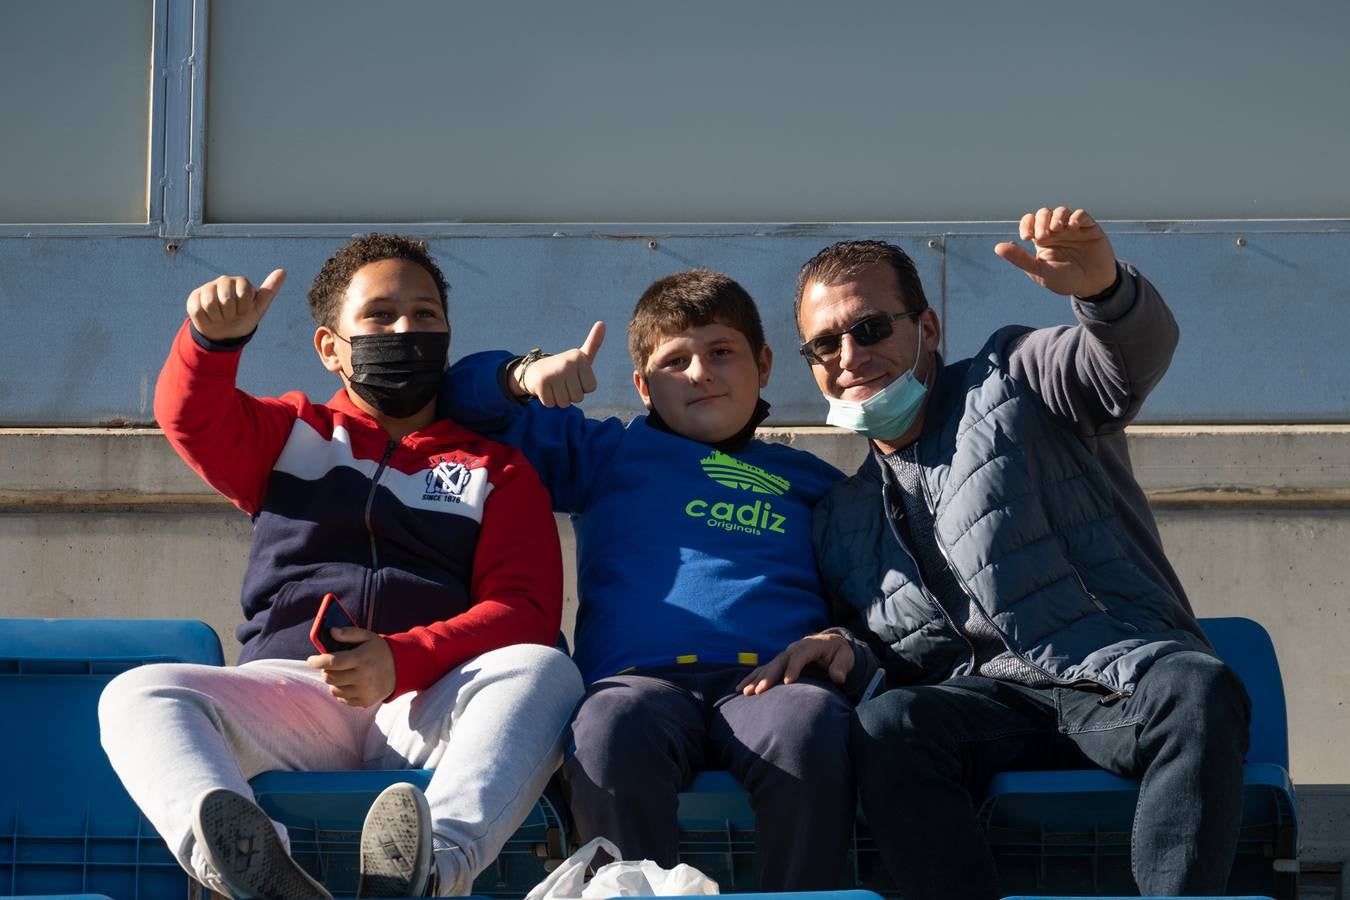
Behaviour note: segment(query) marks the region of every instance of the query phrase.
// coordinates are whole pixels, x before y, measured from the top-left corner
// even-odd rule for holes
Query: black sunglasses
[[[840,353],[843,334],[848,334],[861,346],[871,346],[890,337],[894,332],[893,323],[900,320],[921,315],[921,310],[895,314],[878,314],[862,319],[841,333],[818,336],[801,344],[798,351],[811,363],[826,363],[836,358]]]

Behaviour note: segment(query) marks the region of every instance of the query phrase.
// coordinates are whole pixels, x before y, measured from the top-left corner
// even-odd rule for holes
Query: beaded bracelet
[[[515,371],[516,384],[522,393],[528,395],[530,392],[527,388],[524,382],[524,378],[527,368],[534,362],[550,355],[537,347],[532,349],[524,356],[520,360]]]

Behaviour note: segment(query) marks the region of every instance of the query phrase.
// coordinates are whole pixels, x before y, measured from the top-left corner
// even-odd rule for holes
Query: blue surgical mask
[[[924,402],[928,388],[915,374],[922,349],[921,340],[912,368],[880,391],[862,401],[850,401],[826,396],[830,408],[825,423],[853,431],[871,439],[887,440],[899,437],[911,428]]]

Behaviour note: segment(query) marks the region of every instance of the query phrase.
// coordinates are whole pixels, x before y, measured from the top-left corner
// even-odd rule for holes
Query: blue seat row
[[[1134,889],[1129,869],[1129,837],[1138,787],[1135,782],[1097,770],[1002,773],[993,780],[978,810],[997,858],[1003,891],[1010,894],[1079,893],[1087,895],[1130,894]],[[1243,618],[1210,618],[1200,622],[1219,653],[1245,682],[1252,700],[1251,746],[1245,771],[1243,828],[1230,891],[1293,899],[1296,889],[1297,821],[1293,787],[1288,774],[1288,740],[1283,688],[1274,647],[1260,624]],[[724,892],[757,890],[754,868],[754,815],[742,786],[725,771],[700,772],[680,798],[681,859],[718,880]],[[395,773],[270,773],[254,780],[262,802],[274,816],[307,834],[346,820],[346,828],[325,832],[344,838],[314,852],[315,870],[352,865],[358,814],[380,788],[409,774]],[[558,842],[567,821],[557,805],[545,801],[543,812],[528,825],[539,861],[504,858],[492,884],[477,883],[476,892],[510,894],[513,867],[527,866],[532,874],[544,872],[545,860],[563,855]],[[851,858],[852,876],[858,887],[894,894],[894,888],[861,820],[855,830]],[[320,807],[304,798],[315,791],[328,801],[344,784],[353,791],[345,796],[346,813],[305,823],[298,812]]]
[[[0,763],[8,775],[0,780],[0,895],[98,894],[119,898],[187,897],[191,883],[122,789],[98,745],[97,697],[110,677],[137,664],[171,661],[223,664],[219,641],[208,625],[190,621],[0,619],[0,701],[11,714],[11,738],[0,743]],[[1137,784],[1099,771],[1006,772],[993,779],[979,812],[996,854],[1005,894],[1130,894],[1129,835]],[[1230,891],[1293,898],[1297,867],[1297,817],[1288,769],[1287,723],[1277,658],[1265,629],[1248,619],[1203,619],[1202,624],[1221,655],[1242,677],[1253,700],[1252,741],[1245,773],[1243,832]],[[337,894],[354,889],[357,836],[365,810],[379,790],[399,779],[426,785],[429,770],[376,772],[265,773],[251,782],[261,805],[289,828],[296,857]],[[754,817],[743,788],[726,772],[703,772],[680,797],[681,858],[718,880],[724,893],[754,891]],[[552,861],[566,856],[568,840],[562,807],[546,795],[495,863],[475,883],[474,894],[519,898],[546,875]],[[860,821],[852,850],[853,879],[859,887],[893,894],[892,886]]]

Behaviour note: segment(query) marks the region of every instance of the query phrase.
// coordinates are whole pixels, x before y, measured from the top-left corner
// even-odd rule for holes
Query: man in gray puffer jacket
[[[994,251],[1052,292],[1071,297],[1077,325],[1034,330],[1013,325],[997,331],[974,357],[944,366],[938,355],[940,325],[908,256],[895,246],[869,240],[829,246],[802,268],[796,311],[805,356],[831,409],[828,421],[869,437],[871,452],[858,472],[830,492],[815,510],[815,548],[837,617],[877,652],[890,689],[859,707],[853,745],[863,808],[885,862],[906,899],[999,897],[993,861],[973,804],[992,775],[1002,770],[1096,766],[1141,781],[1132,845],[1134,877],[1142,895],[1224,894],[1238,839],[1249,705],[1242,683],[1214,656],[1165,555],[1147,502],[1131,471],[1123,429],[1164,374],[1177,341],[1177,325],[1155,289],[1133,268],[1117,262],[1108,237],[1085,211],[1058,207],[1024,215],[1019,236],[1034,243],[1034,255],[1015,243],[999,243]],[[830,632],[802,639],[747,680],[746,692],[760,692],[816,663],[838,680],[853,668],[858,645]]]

